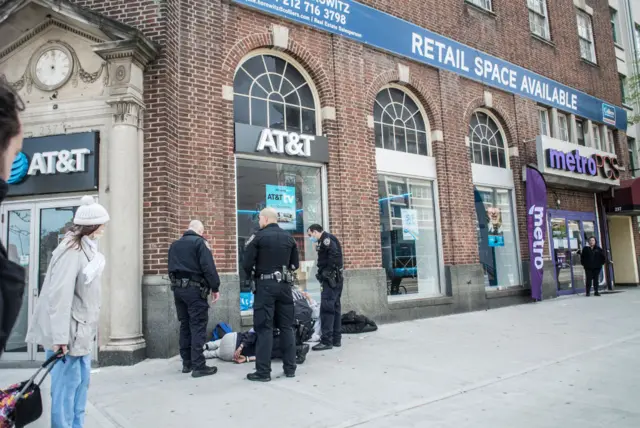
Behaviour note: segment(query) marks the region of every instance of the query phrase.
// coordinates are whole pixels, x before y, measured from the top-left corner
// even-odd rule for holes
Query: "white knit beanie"
[[[74,219],[74,224],[84,226],[91,226],[102,225],[108,222],[110,218],[108,213],[105,208],[96,202],[92,196],[84,196],[81,200],[81,205],[77,210]]]

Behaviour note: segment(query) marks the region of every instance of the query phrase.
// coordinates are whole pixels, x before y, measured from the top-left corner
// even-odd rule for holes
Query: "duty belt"
[[[281,272],[276,272],[272,274],[263,274],[259,275],[259,279],[264,280],[275,280],[281,283],[283,276]]]
[[[201,282],[197,282],[188,278],[183,278],[181,279],[176,279],[173,283],[172,281],[172,286],[180,288],[185,288],[190,286],[199,287],[203,284],[199,283]]]

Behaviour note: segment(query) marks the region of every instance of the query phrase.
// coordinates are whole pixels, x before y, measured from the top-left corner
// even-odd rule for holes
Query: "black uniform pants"
[[[256,286],[253,313],[255,330],[257,335],[256,350],[256,374],[267,376],[271,374],[271,362],[273,343],[273,329],[275,325],[280,331],[280,347],[282,354],[283,365],[285,373],[295,373],[296,367],[295,359],[296,355],[295,341],[293,329],[294,321],[294,308],[292,290],[290,284],[273,280],[258,280]]]
[[[196,370],[202,368],[206,365],[203,353],[203,347],[206,342],[206,331],[208,320],[208,312],[209,306],[207,300],[202,298],[199,287],[191,286],[181,288],[174,289],[174,297],[178,318],[180,322],[180,337],[179,341],[180,353],[184,366],[191,367]]]
[[[586,277],[586,294],[588,295],[590,294],[592,283],[595,293],[599,293],[599,279],[601,268],[596,269],[585,269]]]
[[[341,296],[343,288],[343,281],[338,281],[335,288],[331,288],[325,280],[322,285],[320,314],[321,328],[321,343],[328,345],[332,345],[341,341]]]

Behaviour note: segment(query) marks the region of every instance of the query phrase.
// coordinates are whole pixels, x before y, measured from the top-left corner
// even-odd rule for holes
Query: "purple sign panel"
[[[542,300],[542,287],[544,268],[544,263],[543,254],[544,250],[546,229],[545,224],[547,205],[547,193],[546,182],[538,170],[528,166],[526,173],[526,192],[527,214],[527,226],[529,245],[531,294],[533,299],[538,300]]]

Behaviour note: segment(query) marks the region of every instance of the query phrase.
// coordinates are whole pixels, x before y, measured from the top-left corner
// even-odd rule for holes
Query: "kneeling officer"
[[[327,350],[341,346],[341,296],[343,288],[343,257],[341,245],[335,236],[327,232],[318,224],[312,224],[308,230],[308,235],[313,242],[317,242],[318,257],[317,261],[318,271],[317,278],[321,284],[321,305],[320,309],[321,333],[321,342],[312,348],[315,351]]]
[[[203,238],[204,226],[200,221],[195,220],[190,223],[189,228],[180,239],[174,242],[169,249],[168,262],[168,270],[171,281],[178,318],[180,322],[180,353],[183,363],[183,373],[192,373],[192,377],[199,377],[212,375],[217,372],[217,368],[206,366],[205,359],[203,353],[203,347],[206,342],[206,333],[209,305],[207,299],[208,295],[212,294],[212,304],[219,299],[219,289],[220,281],[212,254],[207,241]]]
[[[290,234],[279,227],[277,223],[277,212],[272,208],[265,208],[260,212],[259,219],[261,230],[250,237],[245,246],[243,267],[248,277],[254,275],[256,286],[254,305],[254,328],[257,334],[256,353],[256,372],[248,374],[247,378],[252,381],[267,382],[271,380],[271,359],[274,323],[280,331],[280,344],[285,375],[290,378],[295,376],[296,364],[296,352],[293,328],[294,320],[294,304],[292,291],[293,273],[299,266],[299,256],[296,242]]]

